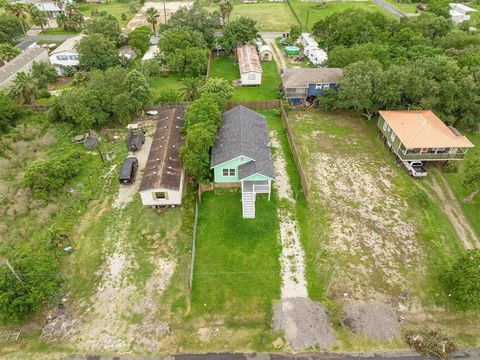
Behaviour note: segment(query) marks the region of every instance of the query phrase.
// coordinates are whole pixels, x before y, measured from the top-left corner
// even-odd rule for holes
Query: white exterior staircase
[[[254,192],[242,192],[242,202],[243,218],[255,218],[255,196]]]

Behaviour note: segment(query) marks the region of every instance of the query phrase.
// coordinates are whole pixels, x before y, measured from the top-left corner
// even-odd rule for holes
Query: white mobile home
[[[184,187],[184,173],[183,166],[179,157],[179,149],[183,144],[182,135],[180,131],[184,121],[185,108],[179,107],[177,108],[161,110],[158,115],[158,120],[149,153],[140,188],[140,194],[143,206],[156,207],[181,205]]]
[[[242,86],[249,86],[260,85],[262,82],[262,69],[259,57],[257,51],[254,46],[248,45],[241,45],[237,47],[237,53],[239,68],[240,68],[241,82]]]

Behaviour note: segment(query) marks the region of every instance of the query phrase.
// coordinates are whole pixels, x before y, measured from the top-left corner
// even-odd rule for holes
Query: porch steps
[[[243,192],[242,195],[242,202],[243,218],[255,218],[255,196],[253,192]]]

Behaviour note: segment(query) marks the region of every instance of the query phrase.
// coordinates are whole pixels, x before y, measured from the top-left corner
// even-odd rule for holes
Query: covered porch
[[[241,180],[242,198],[242,202],[243,218],[255,218],[255,203],[257,194],[268,194],[268,201],[270,201],[271,195],[271,191],[272,179],[266,178],[262,180],[258,179],[254,180],[249,180],[248,178]]]

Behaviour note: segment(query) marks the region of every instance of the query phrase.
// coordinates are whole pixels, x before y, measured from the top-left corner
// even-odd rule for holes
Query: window
[[[384,121],[383,126],[383,130],[386,131],[387,131],[388,124]]]
[[[424,154],[428,152],[428,148],[423,148],[420,150],[420,154]]]
[[[317,90],[322,89],[322,87],[323,85],[318,83],[315,85],[315,89]]]
[[[168,193],[166,192],[154,192],[153,195],[154,199],[157,200],[168,200]]]
[[[225,177],[235,177],[236,175],[236,169],[232,168],[233,169],[222,169],[222,175]]]
[[[79,56],[77,55],[70,55],[69,58],[71,60],[78,60],[79,58]]]
[[[324,84],[323,86],[323,90],[326,90],[330,88],[330,85],[328,84]]]
[[[255,74],[250,73],[249,75],[248,73],[248,80],[255,80]]]
[[[64,55],[58,55],[56,56],[57,60],[68,60],[68,56]]]
[[[392,131],[391,136],[391,140],[394,141],[396,137],[396,135],[394,131]]]

